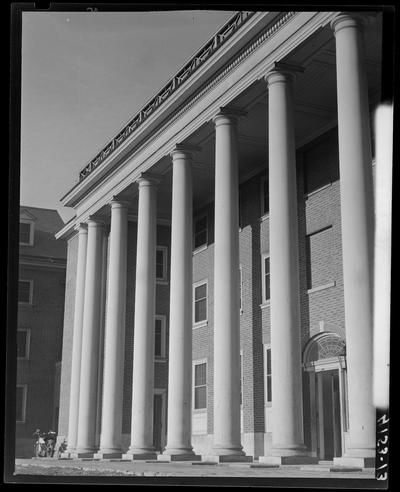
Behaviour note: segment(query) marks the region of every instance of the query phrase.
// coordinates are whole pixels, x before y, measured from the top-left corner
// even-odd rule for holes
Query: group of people
[[[43,432],[37,428],[33,435],[36,439],[34,445],[34,453],[35,457],[53,457],[55,450],[57,436],[56,432],[51,430],[47,432]]]

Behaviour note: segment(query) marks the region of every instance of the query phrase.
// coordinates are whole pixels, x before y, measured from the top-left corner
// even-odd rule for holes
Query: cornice
[[[185,103],[175,111],[165,115],[163,120],[157,116],[160,123],[157,128],[152,129],[151,138],[141,136],[137,142],[130,143],[129,158],[125,158],[124,165],[115,165],[113,159],[99,167],[88,180],[91,184],[83,182],[82,187],[71,191],[65,199],[66,206],[76,206],[76,220],[82,220],[89,213],[94,213],[102,207],[111,196],[122,191],[136,180],[139,174],[149,170],[164,156],[169,154],[177,142],[184,142],[196,129],[211,120],[216,107],[227,105],[232,101],[251,84],[262,79],[265,74],[277,60],[281,60],[297,46],[310,36],[318,28],[328,23],[333,16],[333,12],[286,13],[282,17],[291,14],[289,19],[276,22],[277,16],[265,27],[265,16],[257,19],[254,29],[258,28],[257,35],[240,50],[216,73],[213,79],[208,78],[195,94],[188,97]],[[231,84],[229,83],[231,70],[241,66],[240,76]],[[201,100],[202,105],[197,112],[195,119],[190,111]],[[100,178],[104,178],[107,173],[107,188],[98,186]],[[260,25],[264,17],[264,28],[260,35]],[[270,41],[267,52],[265,46],[265,41]],[[247,38],[250,39],[251,32],[247,32]],[[181,127],[177,126],[177,119]]]

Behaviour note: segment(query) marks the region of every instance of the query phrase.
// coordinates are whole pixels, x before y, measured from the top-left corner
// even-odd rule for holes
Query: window
[[[195,364],[194,369],[194,409],[203,409],[207,408],[207,363],[201,363],[199,364]]]
[[[239,229],[241,230],[243,226],[243,191],[241,190],[239,190],[238,199],[239,219],[238,217],[239,223]]]
[[[207,245],[208,241],[208,219],[207,214],[198,218],[194,222],[194,248],[196,249]]]
[[[16,392],[16,421],[19,422],[25,422],[26,412],[26,406],[27,386],[25,385],[17,385]]]
[[[272,401],[272,390],[271,367],[271,348],[267,345],[265,348],[265,358],[264,362],[265,374],[265,399],[266,403],[271,403]]]
[[[239,296],[240,310],[240,314],[243,314],[243,304],[242,300],[243,290],[242,285],[243,287],[243,278],[242,265],[240,265],[239,268],[239,290],[240,294]]]
[[[269,254],[266,254],[262,255],[262,299],[263,303],[264,303],[270,300],[270,256]]]
[[[34,225],[33,223],[26,220],[21,220],[19,224],[19,243],[22,245],[33,245],[33,239]]]
[[[19,280],[18,285],[18,301],[19,303],[28,304],[32,304],[33,282],[32,280]]]
[[[28,359],[29,357],[30,334],[30,330],[26,329],[18,329],[17,332],[17,358]]]
[[[240,355],[240,405],[242,405],[243,401],[242,395],[243,391],[243,356],[242,356],[243,354],[241,350]]]
[[[167,281],[167,247],[159,246],[156,249],[156,281]]]
[[[306,253],[307,275],[307,288],[312,289],[325,286],[332,286],[332,269],[333,245],[332,226],[329,226],[306,236]]]
[[[195,285],[194,290],[194,324],[207,321],[207,291],[208,289],[207,282],[202,282],[201,284]]]
[[[165,316],[156,316],[155,321],[155,339],[154,354],[156,358],[164,358],[166,350],[165,351],[166,346],[165,339],[166,338],[165,333]]]
[[[269,213],[269,185],[268,176],[263,176],[261,179],[261,216],[263,216]]]

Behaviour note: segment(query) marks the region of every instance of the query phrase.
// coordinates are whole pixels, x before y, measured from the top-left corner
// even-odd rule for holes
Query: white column
[[[75,300],[74,319],[71,370],[70,393],[69,410],[68,433],[68,444],[67,453],[74,452],[77,441],[79,401],[80,376],[81,368],[82,338],[83,315],[84,307],[85,276],[86,268],[87,240],[87,224],[82,223],[77,226],[78,234],[77,266],[76,273]]]
[[[303,432],[302,378],[301,358],[299,278],[297,198],[294,123],[291,88],[293,76],[286,72],[273,71],[266,77],[269,89],[269,174],[271,285],[271,352],[272,398],[272,447],[269,451],[268,456],[260,457],[260,461],[284,464],[299,461],[306,462]]]
[[[95,449],[97,402],[99,362],[99,341],[102,309],[101,300],[102,260],[104,225],[96,219],[88,219],[88,234],[85,288],[82,343],[81,371],[79,401],[78,433],[75,454],[81,456],[92,455]]]
[[[121,443],[124,366],[125,319],[126,307],[127,252],[127,204],[117,200],[111,200],[111,220],[107,288],[107,306],[105,332],[104,349],[103,392],[102,401],[100,451],[97,457],[106,458],[122,457]]]
[[[239,288],[239,266],[238,179],[237,118],[244,112],[224,107],[214,119],[216,136],[215,148],[215,219],[214,272],[214,434],[213,454],[203,458],[219,461],[251,460],[251,457],[246,457],[241,446],[240,411],[240,311]]]
[[[172,153],[173,167],[172,207],[171,247],[170,304],[169,362],[168,381],[168,410],[167,445],[163,455],[159,455],[158,459],[165,461],[174,460],[188,460],[201,459],[193,453],[191,443],[192,389],[192,238],[192,154],[194,149],[178,145]]]
[[[132,401],[131,444],[127,454],[122,456],[126,459],[141,459],[156,458],[155,450],[153,444],[153,408],[154,386],[154,343],[155,321],[155,298],[156,234],[156,187],[157,181],[148,175],[144,175],[138,179],[139,189],[139,198],[136,271],[135,300],[134,335],[133,376]]]
[[[347,14],[337,16],[332,23],[336,40],[337,87],[340,178],[343,263],[346,340],[347,366],[348,370],[349,428],[350,438],[345,453],[346,463],[373,466],[375,454],[375,424],[376,416],[372,398],[372,362],[373,318],[372,310],[373,296],[373,233],[374,223],[372,173],[368,100],[367,88],[360,35],[361,27],[358,20]]]

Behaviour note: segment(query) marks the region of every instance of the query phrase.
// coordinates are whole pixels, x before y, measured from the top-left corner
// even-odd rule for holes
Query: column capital
[[[298,73],[302,73],[305,69],[302,65],[291,63],[279,62],[275,62],[273,68],[264,76],[264,80],[268,83],[269,86],[277,82],[286,83],[290,83],[294,82]]]
[[[330,22],[330,26],[336,36],[338,31],[345,28],[357,28],[361,29],[367,21],[367,16],[359,13],[353,12],[344,12],[339,14]]]
[[[139,188],[144,187],[157,187],[157,186],[160,182],[162,180],[162,176],[158,174],[153,173],[143,172],[137,177],[136,181],[138,184]]]
[[[107,225],[106,221],[102,218],[92,215],[89,215],[87,219],[86,218],[87,227],[90,228],[94,227],[101,228],[105,230]]]
[[[112,208],[110,209],[118,208],[122,208],[126,209],[129,207],[130,203],[130,201],[125,199],[121,199],[115,196],[114,196],[108,201],[108,205]]]
[[[212,119],[212,120],[216,126],[223,124],[236,124],[238,120],[241,116],[246,116],[247,112],[238,107],[232,106],[227,106],[223,107],[220,107],[218,112]]]
[[[183,144],[177,143],[170,153],[170,155],[174,161],[175,158],[184,158],[186,157],[191,159],[193,158],[193,154],[200,151],[202,149],[198,146],[189,144]]]
[[[75,224],[74,229],[76,231],[80,234],[87,234],[87,223],[85,222],[77,222],[79,223]]]

